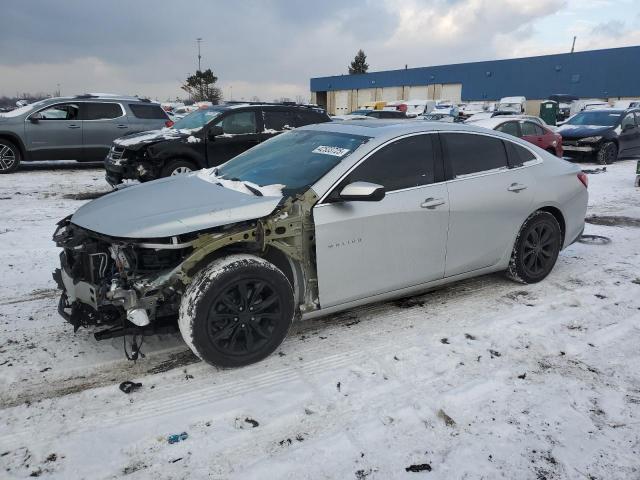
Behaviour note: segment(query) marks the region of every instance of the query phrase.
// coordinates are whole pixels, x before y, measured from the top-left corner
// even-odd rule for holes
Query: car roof
[[[329,122],[320,124],[316,124],[300,127],[295,130],[310,130],[342,133],[375,138],[382,141],[406,134],[436,131],[457,131],[482,133],[486,133],[486,128],[479,127],[458,123],[450,123],[424,120],[388,119],[374,119],[365,121],[359,120],[352,120],[348,122]]]
[[[619,114],[629,111],[640,111],[639,109],[635,108],[626,109],[612,108],[600,108],[598,109],[588,110],[584,110],[580,112],[578,112],[578,114],[583,113],[600,112],[617,113],[621,113]]]
[[[133,102],[137,102],[149,104],[155,104],[160,105],[159,102],[151,101],[151,100],[134,96],[121,95],[117,94],[80,94],[82,95],[69,96],[53,97],[41,100],[44,102],[49,102],[53,103],[75,101],[84,101],[107,102],[118,101]]]
[[[540,125],[540,124],[535,117],[526,115],[514,115],[512,116],[498,116],[489,118],[485,118],[479,119],[470,123],[473,125],[480,125],[486,128],[494,128],[499,125],[511,121],[529,121]]]

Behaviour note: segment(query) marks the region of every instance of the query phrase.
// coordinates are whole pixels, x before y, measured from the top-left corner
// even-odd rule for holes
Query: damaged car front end
[[[160,319],[174,315],[178,310],[181,286],[173,277],[177,268],[193,249],[191,241],[183,241],[178,237],[172,237],[166,242],[148,242],[119,238],[113,238],[84,229],[71,223],[71,216],[60,221],[52,239],[64,250],[60,254],[60,268],[55,270],[53,276],[62,292],[59,303],[59,313],[77,329],[90,326],[105,327],[96,332],[96,338],[101,339],[126,334],[143,333],[145,328]],[[152,328],[152,332],[157,332],[158,328]]]
[[[310,211],[317,198],[312,190],[289,197],[258,196],[223,187],[208,170],[197,173],[159,180],[150,184],[128,187],[91,202],[58,223],[53,239],[60,249],[60,267],[54,271],[53,276],[60,290],[59,313],[77,330],[81,327],[94,329],[95,338],[99,340],[126,335],[146,335],[175,330],[175,321],[185,289],[199,270],[217,257],[240,252],[253,254],[268,259],[286,273],[293,285],[306,285],[304,289],[295,289],[299,311],[315,310],[317,305],[317,283],[313,253],[313,224]]]

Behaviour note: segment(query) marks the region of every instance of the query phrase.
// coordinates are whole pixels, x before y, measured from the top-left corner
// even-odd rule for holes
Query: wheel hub
[[[0,170],[7,170],[12,167],[15,162],[15,154],[12,148],[7,145],[0,143]]]
[[[232,284],[221,293],[217,297],[213,302],[209,314],[209,337],[214,346],[222,352],[229,355],[246,355],[258,350],[268,342],[281,316],[280,300],[274,288],[265,281],[257,280],[241,280]]]

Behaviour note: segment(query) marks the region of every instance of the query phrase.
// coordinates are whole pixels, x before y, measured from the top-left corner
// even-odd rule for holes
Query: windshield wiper
[[[225,179],[224,177],[220,177],[221,179],[226,180],[238,182],[242,183],[245,187],[255,195],[260,197],[263,196],[263,193],[255,188],[249,185],[244,181],[236,177],[233,177],[229,179]]]
[[[254,193],[254,195],[261,197],[263,196],[262,192],[244,182],[243,181],[243,185],[253,193]]]

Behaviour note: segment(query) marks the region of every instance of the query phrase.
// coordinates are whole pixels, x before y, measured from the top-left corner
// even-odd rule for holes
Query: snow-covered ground
[[[0,179],[0,478],[40,477],[66,479],[288,478],[367,479],[415,478],[522,479],[640,479],[640,230],[631,219],[640,219],[640,190],[633,188],[635,160],[609,166],[606,173],[590,175],[589,215],[607,216],[598,225],[588,224],[585,233],[608,236],[610,245],[576,243],[562,253],[550,277],[537,285],[518,285],[497,274],[469,280],[418,297],[356,309],[347,313],[297,324],[279,351],[263,362],[246,368],[220,371],[196,361],[176,334],[145,340],[144,357],[135,364],[124,359],[121,338],[97,343],[87,331],[74,332],[56,313],[57,297],[51,275],[59,254],[50,239],[57,221],[77,209],[88,197],[108,190],[103,170],[68,165],[63,168],[35,167]],[[117,388],[125,379],[141,382],[143,387],[127,396]],[[169,445],[167,435],[187,431],[188,439]]]

